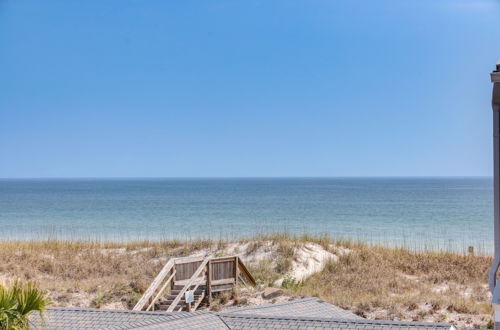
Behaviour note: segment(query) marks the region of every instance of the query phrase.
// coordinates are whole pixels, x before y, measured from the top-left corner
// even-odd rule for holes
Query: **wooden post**
[[[174,275],[170,284],[170,294],[174,289],[177,273],[177,268],[175,264],[174,265],[173,267]]]
[[[235,286],[239,285],[238,284],[239,272],[239,266],[238,268],[239,262],[239,257],[235,257],[235,267],[234,265],[235,269],[234,271],[235,275]]]
[[[207,265],[207,284],[206,291],[208,296],[207,300],[208,302],[208,306],[210,306],[212,299],[211,285],[212,277],[212,271],[211,260],[210,260]]]
[[[238,268],[239,262],[239,257],[235,257],[234,262],[234,276],[235,280],[233,290],[233,298],[236,299],[237,297],[237,289],[239,273],[239,266]]]
[[[176,278],[176,273],[177,273],[176,269],[176,265],[174,263],[173,270],[174,272],[173,277],[170,284],[170,295],[174,289]]]

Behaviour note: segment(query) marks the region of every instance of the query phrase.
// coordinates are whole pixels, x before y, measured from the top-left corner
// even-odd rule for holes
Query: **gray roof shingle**
[[[184,312],[171,313],[159,312],[149,312],[118,310],[108,310],[77,308],[48,308],[43,321],[37,313],[30,316],[31,329],[38,329],[57,330],[64,329],[87,330],[92,329],[111,330],[134,329],[148,330],[169,329],[203,329],[216,330],[239,329],[344,329],[363,330],[367,329],[384,330],[408,330],[412,329],[433,330],[445,330],[454,329],[453,325],[446,323],[423,323],[367,320],[349,312],[315,298],[305,298],[282,303],[240,308],[236,308],[222,313],[215,313],[207,311],[202,311],[190,313]]]
[[[273,304],[244,307],[238,307],[225,312],[226,313],[248,314],[266,316],[283,316],[306,317],[338,318],[349,319],[363,319],[363,318],[346,310],[325,302],[317,298],[312,297],[308,298],[297,299],[285,302]]]
[[[216,314],[209,312],[203,312],[199,313],[191,313],[193,315],[155,324],[149,325],[141,327],[135,329],[146,330],[169,329],[195,329],[218,330],[226,330],[230,329],[220,317]]]
[[[323,329],[342,329],[363,330],[367,329],[380,330],[408,330],[412,329],[431,330],[445,330],[454,329],[453,325],[446,323],[427,323],[409,322],[387,321],[378,321],[361,319],[340,319],[330,318],[267,316],[254,315],[234,314],[221,314],[221,316],[230,329],[246,330],[249,329],[312,329],[316,330]]]
[[[83,308],[47,308],[42,320],[38,313],[33,313],[30,318],[31,329],[62,329],[78,329],[82,330],[91,329],[133,329],[138,327],[173,321],[190,315],[190,313],[169,313],[147,312],[142,312],[123,310],[107,310]]]

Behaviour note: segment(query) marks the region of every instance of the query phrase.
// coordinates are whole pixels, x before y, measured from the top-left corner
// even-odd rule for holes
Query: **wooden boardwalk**
[[[214,293],[219,292],[233,290],[239,283],[255,286],[256,282],[238,256],[212,258],[211,257],[173,258],[168,261],[135,306],[133,310],[139,311],[142,310],[146,311],[163,310],[170,312],[181,311],[194,311],[202,304],[210,305]]]

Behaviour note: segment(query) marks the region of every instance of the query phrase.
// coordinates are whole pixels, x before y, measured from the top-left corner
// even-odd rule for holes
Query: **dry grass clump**
[[[148,241],[125,243],[78,242],[60,241],[0,242],[0,278],[27,280],[37,281],[41,289],[48,291],[51,298],[56,306],[71,306],[122,308],[133,306],[167,260],[173,256],[183,256],[200,249],[211,248],[219,244],[210,241],[197,240],[188,242],[173,241],[155,242]]]
[[[260,235],[254,238],[241,240],[241,243],[249,243],[248,247],[246,251],[246,255],[258,252],[258,250],[265,246],[269,252],[269,256],[252,264],[247,265],[257,282],[265,285],[272,286],[280,279],[285,279],[289,277],[288,273],[292,270],[293,264],[298,262],[298,249],[309,243],[313,243],[317,244],[327,251],[335,252],[336,247],[354,247],[359,245],[359,243],[346,240],[335,240],[327,235],[323,235],[317,236],[305,234],[298,236],[294,236],[287,233],[274,233],[272,234]],[[272,245],[266,247],[266,244]]]
[[[484,327],[491,319],[490,297],[487,286],[487,272],[492,258],[485,256],[477,256],[440,252],[412,252],[408,250],[366,245],[346,240],[335,240],[327,236],[291,236],[284,233],[256,237],[232,244],[222,241],[199,240],[185,241],[143,241],[130,243],[47,241],[15,242],[0,242],[0,279],[15,279],[36,281],[42,290],[46,290],[55,306],[73,306],[107,308],[131,308],[169,258],[189,255],[199,251],[210,251],[216,255],[226,255],[225,247],[237,245],[243,255],[263,255],[260,259],[246,265],[259,283],[264,286],[272,286],[282,279],[281,285],[292,295],[315,296],[371,319],[382,319],[453,322],[461,327]],[[308,243],[316,243],[339,258],[327,263],[323,270],[302,281],[290,277],[290,270],[298,261],[298,250]],[[226,297],[219,297],[213,308],[217,309],[226,303]]]
[[[400,249],[393,249],[359,245],[348,254],[340,255],[337,262],[329,262],[322,272],[315,274],[295,289],[296,294],[316,296],[344,308],[350,309],[360,315],[370,318],[421,321],[454,321],[453,314],[459,313],[461,320],[467,323],[467,315],[483,315],[479,318],[469,318],[470,325],[476,327],[484,326],[488,321],[491,314],[490,298],[487,286],[487,272],[492,258],[485,256],[473,256],[435,252],[412,252]]]
[[[487,284],[487,274],[491,261],[491,257],[482,255],[466,255],[455,253],[430,251],[416,252],[400,248],[391,248],[379,246],[369,246],[360,242],[345,240],[335,240],[327,236],[292,236],[284,234],[262,235],[256,241],[264,242],[269,241],[278,246],[272,260],[262,260],[250,266],[251,272],[259,283],[271,286],[275,285],[278,279],[282,278],[281,287],[288,289],[291,295],[308,296],[315,296],[371,319],[387,319],[413,321],[452,322],[461,327],[484,327],[491,324],[491,297]],[[328,262],[322,271],[302,281],[291,278],[285,275],[296,256],[297,247],[308,242],[316,243],[337,256],[338,260]],[[350,252],[346,253],[338,253],[339,249]]]

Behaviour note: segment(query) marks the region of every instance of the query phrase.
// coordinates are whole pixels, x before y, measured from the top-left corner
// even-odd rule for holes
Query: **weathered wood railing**
[[[241,279],[244,284],[248,286],[249,283],[252,286],[256,286],[256,282],[255,280],[246,267],[239,257],[237,259],[238,267],[241,271],[239,278]]]
[[[147,310],[150,310],[154,308],[154,305],[162,295],[167,287],[171,282],[176,273],[176,270],[174,269],[171,275],[164,284],[160,290],[158,290],[158,292],[155,297],[151,300],[150,299],[150,304],[148,305]]]
[[[175,308],[185,293],[193,284],[194,283],[196,278],[200,275],[205,268],[210,259],[207,258],[203,260],[203,261],[196,270],[188,281],[177,295],[177,296],[171,304],[167,310],[167,312],[171,312],[175,310]],[[194,292],[199,285],[199,282],[193,290]]]
[[[167,312],[179,311],[185,309],[192,311],[196,310],[206,297],[208,306],[211,301],[213,293],[229,290],[233,290],[237,286],[239,281],[246,285],[256,285],[255,281],[239,257],[232,256],[230,257],[208,258],[199,257],[183,258],[175,258],[168,261],[135,306],[133,310],[154,310],[161,300],[165,297],[165,292],[169,291],[168,303],[162,303],[161,305],[166,308]],[[192,291],[193,295],[197,293],[197,298],[188,302],[182,300],[188,290]],[[204,289],[200,292],[196,291],[204,284]]]
[[[170,259],[165,265],[160,272],[156,277],[140,299],[134,307],[133,310],[143,310],[146,305],[149,301],[149,304],[146,310],[150,310],[154,304],[171,282],[175,275],[175,271],[174,266],[175,259]],[[173,274],[165,281],[164,280],[169,274]],[[158,291],[158,289],[164,281],[164,285]],[[152,296],[157,293],[154,298]]]

